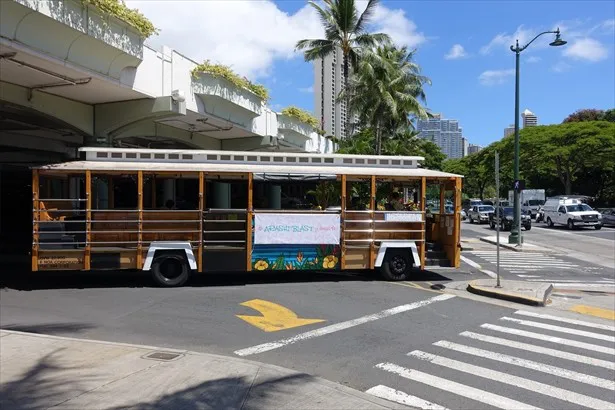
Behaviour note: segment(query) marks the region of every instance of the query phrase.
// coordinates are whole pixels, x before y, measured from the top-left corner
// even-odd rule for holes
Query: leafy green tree
[[[347,90],[350,76],[350,68],[356,69],[361,54],[365,49],[372,48],[379,44],[390,42],[390,37],[383,33],[367,33],[367,26],[380,0],[368,0],[364,13],[358,14],[355,0],[324,0],[324,8],[314,0],[308,3],[315,9],[319,16],[325,32],[325,39],[306,39],[298,41],[295,47],[296,50],[304,50],[304,57],[306,61],[313,61],[331,55],[337,49],[341,49],[343,56],[344,89]],[[350,132],[349,115],[345,123],[346,133]],[[346,94],[346,106],[349,107],[349,94]]]
[[[604,121],[615,122],[615,108],[612,109],[608,110],[607,109],[604,113],[603,119]]]
[[[398,132],[403,132],[411,126],[410,115],[420,118],[427,118],[427,112],[420,102],[425,102],[424,84],[429,84],[430,80],[420,74],[420,67],[413,60],[414,52],[409,52],[406,47],[398,47],[389,44],[385,44],[365,53],[359,63],[348,88],[343,93],[348,95],[350,112],[359,114],[360,124],[373,128],[375,135],[375,153],[381,155],[383,148],[383,136],[390,136]]]
[[[578,110],[564,119],[563,123],[575,122],[592,121],[598,121],[603,120],[604,116],[604,110],[596,109],[582,109]]]

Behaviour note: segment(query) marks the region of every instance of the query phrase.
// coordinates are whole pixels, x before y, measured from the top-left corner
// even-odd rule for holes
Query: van
[[[464,199],[462,202],[462,208],[467,214],[474,206],[481,205],[483,202],[479,199]]]
[[[602,217],[600,213],[594,210],[588,205],[577,199],[572,199],[563,197],[557,198],[549,198],[545,203],[544,208],[544,217],[549,227],[556,225],[564,225],[571,229],[588,226],[592,226],[597,230],[602,229]]]

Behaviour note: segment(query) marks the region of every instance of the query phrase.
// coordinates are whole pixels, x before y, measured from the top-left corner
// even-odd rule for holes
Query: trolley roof
[[[102,172],[109,171],[137,171],[156,172],[160,171],[187,172],[201,171],[227,173],[244,173],[334,175],[375,175],[387,177],[462,177],[460,175],[419,168],[419,162],[425,158],[417,156],[384,156],[362,155],[259,152],[184,150],[139,149],[93,147],[79,148],[85,160],[60,163],[36,167],[41,170],[72,171],[90,170]]]

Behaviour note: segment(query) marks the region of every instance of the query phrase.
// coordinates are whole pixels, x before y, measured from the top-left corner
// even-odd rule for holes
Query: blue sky
[[[521,54],[521,111],[528,108],[538,116],[540,124],[560,123],[567,115],[581,108],[615,108],[615,2],[609,1],[384,1],[376,14],[373,29],[389,33],[395,41],[417,48],[416,60],[433,83],[427,90],[428,106],[432,111],[443,113],[446,118],[458,119],[469,142],[485,145],[502,137],[504,128],[514,122],[514,54],[508,49],[516,37],[526,43],[536,34],[559,26],[568,45],[559,48],[547,47],[553,36],[545,34]],[[166,44],[196,60],[208,59],[230,65],[238,72],[266,85],[271,90],[271,104],[276,110],[293,104],[311,111],[313,107],[313,66],[292,50],[297,39],[320,37],[319,21],[304,1],[239,1],[128,1],[129,5],[138,8],[162,30],[160,36],[150,41],[152,45]]]

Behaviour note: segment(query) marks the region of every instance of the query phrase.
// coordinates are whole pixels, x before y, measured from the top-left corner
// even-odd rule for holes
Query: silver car
[[[484,222],[486,223],[489,222],[489,215],[494,212],[494,207],[491,205],[474,205],[468,213],[468,218],[470,223],[476,222],[480,224]]]

